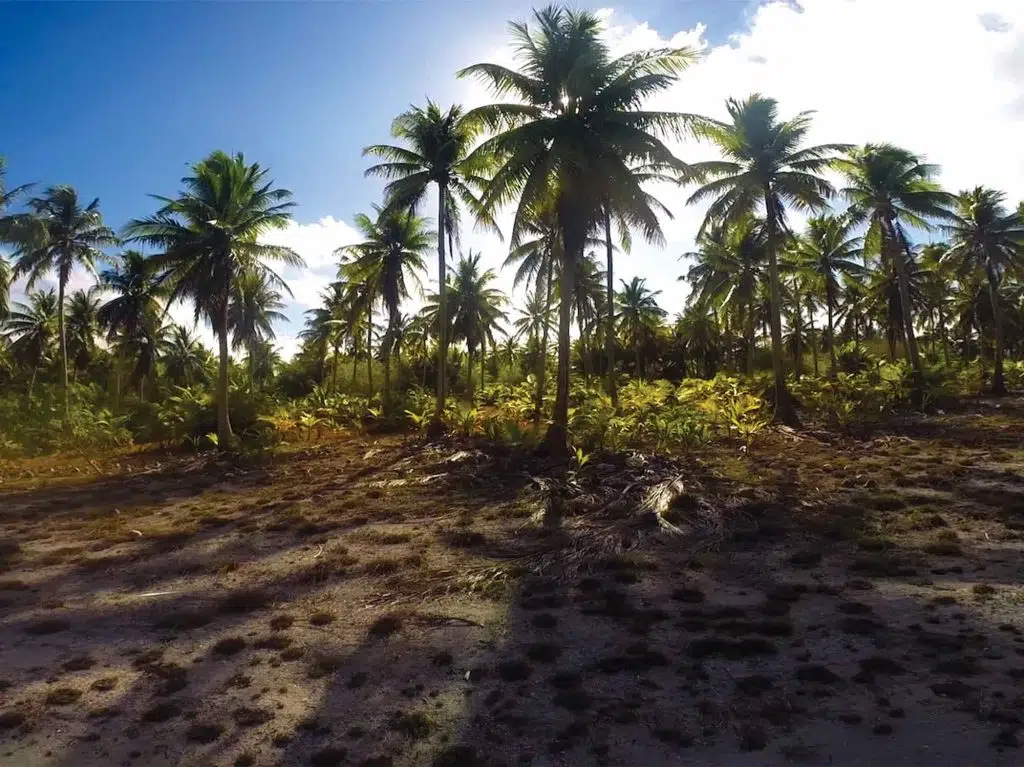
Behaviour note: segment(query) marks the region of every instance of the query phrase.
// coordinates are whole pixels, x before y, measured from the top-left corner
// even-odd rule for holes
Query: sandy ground
[[[433,448],[399,437],[347,437],[293,449],[257,465],[240,466],[201,457],[149,453],[28,460],[0,465],[0,765],[80,767],[96,765],[652,765],[1020,765],[1024,705],[1024,441],[1024,403],[976,403],[960,414],[908,420],[891,434],[856,440],[818,432],[767,435],[753,446],[723,445],[665,464],[598,456],[567,479],[549,464],[472,442]],[[681,534],[661,528],[631,500],[669,468],[680,473],[684,490],[666,516]],[[559,531],[536,522],[554,492],[565,518]]]

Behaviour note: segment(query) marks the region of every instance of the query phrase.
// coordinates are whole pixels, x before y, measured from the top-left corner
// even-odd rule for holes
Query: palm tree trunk
[[[474,347],[467,344],[467,373],[468,399],[471,405],[472,405],[474,394]]]
[[[836,375],[837,364],[835,347],[834,326],[834,317],[833,302],[828,299],[827,305],[828,339],[830,359],[830,377],[834,378]]]
[[[372,356],[372,334],[373,330],[372,313],[368,311],[367,344],[367,362],[368,384],[368,398],[372,399],[374,391],[373,381]]]
[[[1006,394],[1003,366],[1003,334],[1001,306],[998,295],[998,285],[995,273],[991,268],[986,269],[988,280],[989,294],[992,308],[994,329],[993,337],[994,343],[994,368],[991,391],[993,395],[1001,395]]]
[[[746,306],[745,331],[745,335],[747,347],[746,370],[746,374],[748,377],[753,375],[755,363],[755,314],[752,307],[748,302]]]
[[[438,321],[439,325],[438,360],[435,412],[427,431],[428,438],[434,439],[444,433],[443,415],[446,397],[446,371],[448,335],[445,243],[446,203],[446,189],[438,183]]]
[[[591,373],[587,350],[587,340],[583,315],[578,305],[577,308],[577,325],[579,333],[579,347],[581,360],[581,364],[585,380],[589,383]]]
[[[350,383],[350,393],[354,393],[356,384],[358,365],[358,356],[356,352],[356,347],[354,347],[351,360],[352,364],[352,373]]]
[[[69,402],[68,365],[67,350],[65,332],[64,309],[65,283],[63,279],[59,279],[58,290],[58,327],[61,362],[61,370],[65,412],[65,417],[69,416],[70,409]]]
[[[332,350],[332,371],[331,388],[333,392],[337,391],[338,354],[338,347],[335,345]],[[323,381],[323,374],[320,379]]]
[[[904,333],[908,356],[911,366],[913,383],[911,391],[911,405],[917,409],[923,404],[924,384],[923,375],[913,323],[909,289],[909,281],[905,256],[909,256],[909,247],[902,235],[896,229],[893,221],[890,217],[887,221],[896,266]]]
[[[559,455],[568,451],[568,401],[570,381],[570,337],[572,298],[574,291],[575,264],[582,259],[586,231],[577,231],[584,218],[578,211],[562,209],[559,216],[563,235],[562,275],[559,304],[558,353],[556,392],[552,421],[544,440],[546,450]]]
[[[33,370],[28,389],[27,394],[28,400],[31,400],[37,376],[39,366],[37,365],[33,366]]]
[[[819,370],[818,351],[817,340],[814,323],[813,309],[810,300],[808,300],[808,315],[812,349],[813,371],[815,377],[819,377]]]
[[[946,334],[946,321],[943,310],[939,307],[938,311],[938,315],[940,342],[942,347],[943,358],[945,366],[948,367],[950,363],[949,357],[948,340]]]
[[[802,311],[800,301],[800,292],[798,286],[794,286],[795,313],[794,334],[794,373],[796,380],[800,380],[803,371],[802,358]]]
[[[547,353],[549,338],[549,329],[550,325],[549,320],[553,298],[553,270],[554,258],[553,254],[549,253],[547,260],[545,319],[541,343],[535,400],[535,422],[539,422],[543,409],[543,398],[546,381],[546,373]]]
[[[226,449],[229,445],[233,436],[230,422],[229,409],[229,362],[228,331],[229,287],[226,283],[219,311],[219,319],[217,331],[219,351],[217,397],[218,403],[217,417],[218,423],[218,441],[221,448]]]
[[[612,400],[613,406],[617,406],[617,395],[615,375],[615,325],[613,274],[613,250],[611,234],[610,208],[606,203],[604,213],[604,221],[606,252],[606,309],[605,348],[607,360],[606,379],[606,390]]]
[[[641,354],[639,341],[634,341],[635,374],[638,380],[644,380],[641,365]]]
[[[486,352],[486,337],[482,340],[481,347],[480,374],[481,374],[480,381],[480,389],[482,396],[485,386],[485,374]]]
[[[765,197],[767,248],[769,264],[770,310],[770,317],[775,389],[775,406],[774,419],[790,426],[799,426],[799,421],[786,385],[785,376],[785,361],[782,336],[781,311],[781,290],[778,265],[776,234],[777,228],[777,213],[775,209],[773,191],[770,185],[765,185],[763,192]]]

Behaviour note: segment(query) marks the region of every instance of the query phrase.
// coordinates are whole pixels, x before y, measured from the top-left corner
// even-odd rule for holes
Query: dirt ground
[[[910,419],[869,438],[854,439],[818,432],[769,434],[750,447],[721,445],[676,459],[596,456],[568,477],[543,461],[475,442],[432,447],[404,437],[349,437],[290,449],[255,466],[155,453],[39,459],[0,466],[0,765],[82,767],[94,765],[364,765],[707,765],[1021,765],[1024,709],[1024,400],[974,403],[963,412]],[[660,518],[639,502],[664,489]]]

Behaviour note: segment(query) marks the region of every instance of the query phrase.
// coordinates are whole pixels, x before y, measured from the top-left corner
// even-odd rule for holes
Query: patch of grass
[[[772,637],[787,637],[793,635],[794,629],[792,621],[777,619],[775,620],[728,620],[720,623],[714,628],[719,632],[736,636],[751,635],[756,635]]]
[[[849,569],[850,573],[872,577],[910,577],[917,574],[917,567],[909,566],[902,557],[890,552],[880,552],[857,557],[851,562]]]
[[[52,706],[64,706],[73,704],[81,697],[82,691],[76,688],[66,686],[62,686],[53,689],[48,692],[44,699],[46,704]]]
[[[392,730],[400,733],[413,740],[420,740],[428,736],[434,730],[434,723],[422,712],[398,712],[391,719],[389,725]]]
[[[28,718],[24,712],[16,710],[5,710],[0,713],[0,731],[10,730],[22,726]]]
[[[336,746],[327,746],[316,751],[311,755],[309,764],[313,767],[339,767],[347,762],[348,752],[344,747]]]
[[[344,664],[346,659],[344,655],[338,653],[318,652],[311,659],[307,668],[307,674],[312,679],[319,679],[335,674]]]
[[[291,645],[293,640],[290,637],[278,635],[272,635],[259,640],[253,645],[258,649],[264,650],[279,651],[286,649]]]
[[[876,655],[863,659],[859,661],[859,667],[863,673],[871,675],[891,675],[889,676],[901,675],[907,672],[906,667],[898,661],[885,656]]]
[[[287,614],[283,614],[272,617],[270,621],[270,628],[274,631],[283,631],[289,629],[294,623],[294,617]]]
[[[165,631],[187,631],[197,629],[205,626],[212,622],[214,616],[210,610],[199,608],[187,608],[178,610],[172,610],[160,616],[153,624],[155,629]]]
[[[413,554],[405,556],[378,557],[365,563],[361,569],[363,573],[373,576],[388,576],[402,571],[419,569],[424,564],[424,556],[420,554]]]
[[[444,747],[435,757],[431,763],[431,767],[483,767],[485,763],[474,748],[464,745]]]
[[[44,618],[27,624],[24,629],[25,633],[31,636],[40,636],[49,635],[69,630],[72,626],[68,619],[56,617],[51,618]]]
[[[553,629],[558,625],[558,620],[556,616],[550,613],[538,613],[532,617],[531,624],[535,627],[541,629]]]
[[[273,601],[273,596],[268,590],[261,588],[243,588],[231,592],[222,599],[219,604],[220,611],[225,613],[242,614],[263,609],[271,605]]]
[[[842,613],[848,615],[866,615],[873,613],[873,608],[869,605],[860,602],[852,601],[841,602],[837,606],[837,610]]]
[[[841,677],[826,666],[819,664],[806,664],[800,666],[796,669],[795,676],[798,681],[808,683],[827,685],[833,685],[841,681]]]
[[[778,650],[774,644],[763,638],[755,637],[733,640],[717,637],[710,637],[694,640],[687,646],[687,653],[691,658],[698,659],[713,657],[720,657],[730,660],[738,660],[761,656],[777,654]]]
[[[232,713],[232,717],[238,727],[247,728],[262,726],[274,718],[274,713],[264,709],[247,707],[242,707],[235,709]]]
[[[989,584],[974,584],[971,590],[975,597],[980,598],[992,597],[996,592],[996,588]]]
[[[817,550],[809,549],[795,552],[788,557],[789,564],[796,568],[805,569],[811,569],[820,565],[823,558],[822,552]]]
[[[973,676],[983,672],[983,668],[979,662],[975,659],[970,657],[963,657],[959,658],[949,659],[938,662],[932,669],[933,673],[960,676]]]
[[[156,704],[142,713],[141,720],[148,723],[162,723],[168,721],[181,715],[182,711],[180,705],[174,702],[162,702]]]
[[[691,604],[695,604],[704,602],[706,598],[705,594],[701,589],[692,587],[681,587],[674,589],[671,593],[671,598],[676,601]]]
[[[328,625],[332,623],[336,620],[336,616],[332,613],[325,611],[319,611],[310,616],[309,623],[314,626],[320,627]]]
[[[530,665],[522,660],[507,660],[498,664],[497,669],[500,678],[508,682],[522,681],[528,679],[532,672]]]
[[[558,690],[553,699],[554,705],[572,712],[579,712],[584,711],[591,707],[592,703],[591,696],[583,690],[575,688]]]
[[[94,680],[90,686],[90,689],[99,692],[106,692],[115,689],[119,682],[118,677],[108,676]]]
[[[532,661],[544,663],[550,663],[554,662],[560,657],[562,650],[561,646],[551,643],[536,643],[529,646],[526,651],[527,657]]]
[[[839,623],[839,627],[842,632],[849,634],[865,636],[872,635],[884,632],[886,628],[884,624],[874,619],[860,616],[850,616],[842,619]]]
[[[87,670],[96,665],[96,660],[91,656],[87,654],[83,654],[74,657],[64,662],[61,667],[66,672],[70,672]]]
[[[738,694],[746,696],[758,696],[771,690],[774,686],[774,680],[767,676],[762,674],[755,674],[737,678],[735,682],[735,689]]]
[[[481,546],[487,543],[487,537],[482,533],[476,531],[464,530],[454,530],[443,533],[440,537],[446,544],[454,548],[463,549],[468,549]]]
[[[211,650],[213,655],[221,657],[228,657],[233,656],[245,650],[247,646],[247,642],[244,638],[237,636],[233,636],[220,639],[213,646]]]
[[[389,614],[378,617],[369,627],[368,632],[370,637],[379,639],[389,637],[401,631],[403,627],[403,617],[398,614]]]
[[[217,740],[224,733],[224,726],[218,723],[194,723],[188,727],[184,734],[187,741],[203,744],[208,744]]]

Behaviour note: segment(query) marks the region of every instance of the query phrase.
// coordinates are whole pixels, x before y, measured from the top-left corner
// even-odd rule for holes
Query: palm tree
[[[948,312],[951,302],[951,286],[954,280],[952,265],[946,257],[948,245],[944,243],[932,243],[922,246],[920,252],[920,264],[926,275],[921,285],[922,299],[928,313],[933,337],[933,348],[936,341],[941,345],[944,363],[949,365],[949,353],[947,331]]]
[[[432,101],[428,101],[426,108],[412,107],[394,119],[391,134],[406,146],[370,145],[362,153],[385,160],[367,169],[366,175],[390,179],[385,190],[389,207],[414,211],[421,206],[431,185],[436,186],[438,201],[437,227],[438,285],[440,328],[449,328],[445,286],[447,282],[445,245],[453,245],[458,236],[462,205],[468,208],[480,224],[497,232],[493,217],[481,205],[473,190],[482,184],[481,174],[488,166],[487,158],[469,156],[479,134],[480,122],[466,116],[457,104],[444,111]],[[446,368],[448,337],[442,333],[438,346],[438,373],[436,406],[429,433],[436,438],[444,429],[442,417],[446,398]]]
[[[276,288],[279,286],[291,295],[287,285],[264,269],[250,269],[241,272],[233,283],[228,312],[228,326],[232,335],[232,349],[246,349],[248,360],[250,387],[254,387],[256,380],[256,362],[258,355],[253,351],[277,338],[273,326],[275,322],[287,321],[287,317],[280,310],[285,308],[282,292]]]
[[[781,315],[782,292],[779,275],[778,256],[787,232],[786,205],[802,210],[822,209],[835,191],[821,175],[844,145],[833,144],[802,146],[811,125],[811,113],[804,112],[788,120],[780,120],[776,100],[755,94],[742,101],[729,99],[726,104],[731,122],[705,121],[698,125],[701,134],[718,147],[725,160],[695,163],[682,175],[683,179],[703,184],[688,200],[690,204],[712,199],[699,233],[716,223],[730,225],[759,211],[764,219],[770,295],[770,317],[775,383],[775,419],[788,424],[798,424],[796,413],[786,387]]]
[[[632,53],[614,60],[601,36],[601,22],[594,13],[550,6],[534,13],[534,29],[524,22],[509,24],[520,66],[518,71],[494,64],[476,64],[459,72],[460,77],[474,76],[486,82],[499,97],[512,96],[510,100],[473,109],[468,115],[497,133],[482,143],[470,157],[494,158],[496,168],[481,201],[487,211],[518,199],[511,239],[513,248],[521,244],[533,214],[553,196],[562,248],[557,389],[553,421],[546,438],[547,447],[563,453],[567,447],[570,329],[575,263],[581,260],[590,234],[604,218],[608,209],[655,240],[660,230],[657,214],[635,167],[677,168],[681,165],[659,136],[683,134],[696,120],[694,116],[643,110],[645,99],[673,85],[681,71],[696,59],[695,51],[685,48]]]
[[[744,331],[746,351],[746,375],[753,375],[755,346],[755,303],[766,256],[765,228],[763,221],[747,215],[731,225],[715,224],[701,234],[697,241],[698,251],[683,255],[697,261],[684,278],[691,286],[691,303],[708,307],[736,305]]]
[[[96,349],[96,335],[100,326],[98,318],[101,300],[98,294],[98,286],[93,286],[86,290],[77,290],[70,295],[66,308],[67,338],[68,353],[74,367],[74,379],[77,383],[78,371],[88,368]]]
[[[958,265],[960,273],[980,272],[985,276],[992,313],[994,346],[994,370],[992,382],[992,393],[999,396],[1006,393],[1003,371],[1003,314],[999,295],[1000,285],[1007,271],[1019,271],[1024,262],[1024,218],[1015,211],[1008,210],[1005,204],[1006,194],[987,188],[978,187],[958,194],[954,216],[946,229],[950,237],[950,246],[945,258]]]
[[[890,144],[868,144],[850,150],[846,156],[835,163],[835,167],[843,175],[847,186],[840,191],[850,204],[849,215],[856,221],[869,223],[863,246],[866,252],[880,254],[882,260],[891,262],[896,276],[904,342],[914,378],[913,395],[915,405],[920,406],[923,395],[923,375],[914,328],[908,271],[910,245],[904,229],[906,225],[925,230],[930,228],[929,219],[947,219],[953,200],[952,196],[942,190],[932,179],[939,173],[937,166],[924,163],[922,158],[906,150]]]
[[[10,350],[13,357],[23,365],[31,367],[32,372],[27,395],[31,398],[39,369],[50,357],[57,334],[57,325],[59,310],[57,294],[51,289],[44,292],[40,291],[32,292],[27,295],[27,303],[15,303],[4,324],[3,336],[11,342]]]
[[[603,317],[605,299],[604,288],[604,273],[599,267],[593,253],[587,253],[583,258],[575,263],[573,306],[573,313],[576,318],[578,330],[582,364],[585,376],[589,379],[589,356],[588,352],[590,337],[597,325],[599,317]]]
[[[128,250],[121,254],[115,267],[103,272],[100,277],[100,283],[105,290],[113,291],[115,295],[100,308],[98,315],[99,325],[108,332],[109,341],[118,335],[136,337],[145,325],[163,312],[167,288],[161,278],[157,262],[134,250]]]
[[[241,153],[231,156],[219,150],[192,166],[192,175],[181,179],[185,189],[175,198],[156,197],[164,204],[155,215],[130,222],[126,229],[128,238],[163,250],[156,258],[160,268],[166,271],[170,288],[169,303],[189,298],[194,303],[197,321],[202,316],[211,322],[218,340],[219,364],[217,394],[219,443],[227,446],[233,437],[229,414],[229,306],[233,286],[243,271],[266,268],[265,260],[277,260],[293,266],[303,266],[302,259],[291,249],[259,242],[259,237],[268,231],[286,226],[291,219],[291,192],[274,188],[268,177],[269,171],[256,163],[248,164]]]
[[[628,283],[621,281],[623,289],[616,295],[618,331],[625,343],[633,346],[637,376],[642,379],[644,375],[641,352],[642,347],[648,343],[661,324],[667,313],[657,305],[656,298],[662,291],[652,291],[647,288],[645,279],[635,277]]]
[[[719,356],[720,346],[720,337],[719,328],[714,312],[707,305],[697,302],[688,307],[675,318],[674,332],[683,339],[683,346],[688,357],[700,365],[700,375],[708,379],[714,376]]]
[[[10,189],[6,188],[6,160],[0,156],[0,242],[17,243],[23,237],[24,223],[25,216],[11,215],[5,213],[11,204],[21,195],[30,188],[30,184],[23,185]],[[11,267],[4,257],[0,255],[0,320],[7,316],[10,308],[9,302],[11,285],[13,278]]]
[[[834,337],[835,313],[839,303],[842,289],[841,278],[857,278],[867,270],[856,260],[862,257],[862,238],[852,235],[854,223],[849,217],[823,216],[810,219],[802,236],[798,239],[795,254],[801,269],[813,275],[824,299],[827,315],[827,332],[830,360],[830,376],[836,376],[836,358]]]
[[[275,372],[282,363],[281,357],[277,349],[271,341],[265,339],[256,341],[246,346],[251,386],[264,386],[273,379]]]
[[[495,330],[500,331],[497,324],[507,319],[502,307],[508,302],[503,292],[489,285],[497,278],[493,269],[480,270],[481,254],[470,253],[459,260],[449,289],[450,327],[452,339],[466,341],[469,362],[468,389],[470,401],[473,396],[473,366],[476,350],[480,349],[481,388],[485,383],[485,360],[487,345],[495,346]]]
[[[162,348],[162,359],[167,376],[172,380],[187,387],[205,378],[210,354],[195,335],[186,328],[179,325],[171,325]]]
[[[28,204],[31,211],[31,230],[18,245],[14,253],[14,276],[28,275],[27,290],[32,290],[37,281],[53,271],[57,274],[57,313],[62,382],[66,413],[69,409],[68,388],[68,360],[65,329],[65,313],[64,300],[66,288],[75,267],[80,266],[91,272],[95,271],[95,262],[104,258],[102,248],[118,243],[114,232],[103,224],[98,198],[83,207],[75,189],[69,186],[55,186],[47,189],[43,196],[31,199]]]
[[[376,216],[373,220],[364,214],[357,215],[355,221],[356,227],[365,239],[361,243],[340,248],[336,253],[349,258],[341,269],[350,280],[368,287],[372,295],[379,296],[388,317],[388,325],[383,339],[382,352],[384,367],[384,411],[390,415],[391,395],[390,360],[396,346],[400,319],[400,303],[410,297],[408,282],[412,282],[420,290],[419,274],[426,270],[425,255],[433,243],[434,233],[427,230],[424,220],[405,209],[383,209],[374,205]]]

